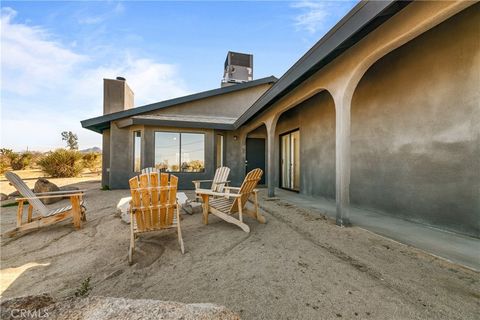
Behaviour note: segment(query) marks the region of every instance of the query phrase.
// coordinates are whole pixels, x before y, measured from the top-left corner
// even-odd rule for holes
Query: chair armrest
[[[214,180],[192,180],[192,183],[198,183],[207,182],[211,182]]]
[[[56,195],[48,195],[35,197],[31,197],[15,198],[16,201],[21,201],[33,199],[37,199],[54,198],[58,198],[59,195],[58,194]],[[73,194],[68,194],[69,197],[79,196],[83,196],[85,194],[81,193],[75,193]]]
[[[237,198],[243,196],[240,194],[222,193],[218,192],[214,192],[208,189],[197,189],[196,192],[196,194],[202,194],[214,196],[234,197]]]
[[[235,187],[225,186],[224,189],[239,190],[241,189],[239,187]]]
[[[66,190],[64,191],[58,191],[46,192],[40,193],[36,193],[34,194],[38,196],[51,195],[64,195],[62,194],[68,195],[74,193],[84,193],[87,191],[85,190]]]
[[[229,181],[219,181],[214,183],[218,184],[227,184],[231,182]]]

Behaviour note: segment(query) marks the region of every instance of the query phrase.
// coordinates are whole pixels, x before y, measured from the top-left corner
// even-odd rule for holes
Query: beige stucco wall
[[[457,15],[384,57],[370,68],[360,82],[354,94],[351,112],[351,176],[350,195],[352,205],[368,207],[398,216],[480,236],[480,87],[480,45],[479,29],[480,13],[479,6],[474,6]]]
[[[194,101],[146,113],[150,115],[193,115],[202,116],[209,115],[221,117],[237,118],[247,110],[264,92],[270,88],[271,84],[265,84],[220,95]]]
[[[276,128],[276,135],[278,136],[298,128],[300,132],[300,193],[309,195],[320,196],[326,198],[335,199],[335,111],[333,99],[325,90],[298,105],[294,108],[282,114],[279,119]],[[276,180],[278,185],[280,185],[280,169],[276,174]],[[280,163],[280,149],[276,157],[276,163]],[[276,143],[281,144],[278,138]]]

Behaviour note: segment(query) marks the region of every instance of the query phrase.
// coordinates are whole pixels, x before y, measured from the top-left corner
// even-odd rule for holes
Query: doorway
[[[259,183],[259,184],[264,185],[265,183],[266,172],[265,169],[265,139],[261,138],[246,138],[246,161],[245,165],[246,169],[246,173],[256,168],[260,168],[264,173]]]
[[[281,166],[281,188],[299,192],[300,190],[300,133],[298,129],[287,133],[280,136]]]

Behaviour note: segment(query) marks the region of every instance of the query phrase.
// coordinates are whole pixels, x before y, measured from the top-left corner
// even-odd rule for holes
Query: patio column
[[[267,130],[267,175],[268,197],[275,197],[275,174],[276,170],[275,161],[275,151],[276,147],[275,140],[275,136],[277,117],[273,117],[266,121],[265,124]]]
[[[350,135],[351,100],[352,94],[343,90],[334,95],[336,115],[336,224],[340,226],[350,226],[349,208],[350,202],[349,198],[350,180],[350,168],[351,164],[350,149],[351,144]]]

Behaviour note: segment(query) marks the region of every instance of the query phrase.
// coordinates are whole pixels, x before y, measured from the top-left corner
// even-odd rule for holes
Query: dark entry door
[[[256,168],[260,168],[263,172],[262,178],[259,184],[265,184],[266,179],[265,162],[265,139],[259,138],[247,138],[246,143],[246,171],[247,173],[252,170]]]

